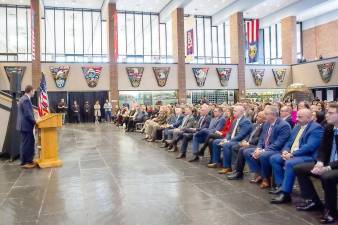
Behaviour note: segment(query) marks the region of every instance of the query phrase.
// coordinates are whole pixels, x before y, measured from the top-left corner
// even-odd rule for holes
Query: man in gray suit
[[[30,99],[34,96],[34,90],[33,86],[29,85],[25,89],[25,93],[20,99],[18,105],[18,112],[16,129],[21,133],[20,155],[21,163],[21,167],[26,169],[30,169],[36,167],[33,161],[35,149],[35,141],[33,131],[36,121],[34,117],[33,107]]]

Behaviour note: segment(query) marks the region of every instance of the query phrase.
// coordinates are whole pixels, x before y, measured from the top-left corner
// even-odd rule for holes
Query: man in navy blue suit
[[[245,111],[244,106],[238,105],[234,107],[234,115],[236,119],[233,122],[230,130],[227,135],[224,139],[217,139],[213,141],[212,159],[212,163],[207,165],[210,168],[215,168],[220,166],[220,162],[221,150],[223,150],[223,167],[225,168],[219,171],[220,174],[225,174],[231,171],[232,147],[238,145],[238,143],[245,139],[247,135],[251,133],[252,126],[251,122],[244,115]]]
[[[215,107],[214,112],[213,110],[214,116],[214,118],[212,119],[208,128],[205,128],[199,131],[194,134],[192,142],[192,146],[193,158],[188,161],[190,162],[194,162],[199,160],[198,151],[199,153],[199,144],[205,142],[205,141],[209,134],[213,133],[216,131],[220,131],[223,127],[225,123],[225,119],[223,116],[223,112],[221,107]]]
[[[316,151],[320,144],[321,138],[323,134],[323,128],[317,123],[312,121],[312,112],[308,109],[300,109],[297,114],[297,119],[298,123],[292,131],[291,136],[288,141],[285,145],[281,154],[277,153],[270,158],[271,165],[272,165],[275,182],[278,188],[270,193],[279,195],[271,200],[271,203],[276,204],[285,203],[291,201],[291,194],[295,178],[295,174],[293,169],[295,165],[302,163],[315,161]]]
[[[260,188],[266,188],[270,187],[270,183],[269,179],[271,175],[271,170],[270,157],[276,153],[280,152],[283,147],[290,137],[290,133],[291,129],[289,124],[280,118],[278,116],[278,108],[274,106],[267,105],[264,110],[266,121],[263,126],[263,130],[260,136],[260,139],[258,143],[257,148],[249,148],[244,151],[244,155],[247,162],[251,171],[255,173],[255,177],[249,182],[254,183],[260,183],[261,181]]]
[[[35,90],[31,85],[27,85],[25,89],[25,93],[20,99],[18,105],[18,111],[16,128],[21,134],[20,156],[21,160],[21,164],[22,168],[30,169],[36,167],[33,161],[35,149],[35,141],[33,131],[36,121],[34,117],[33,107],[30,99],[34,94]]]

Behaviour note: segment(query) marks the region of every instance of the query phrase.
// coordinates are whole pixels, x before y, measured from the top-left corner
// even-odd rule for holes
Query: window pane
[[[271,26],[271,58],[274,59],[277,57],[276,52],[276,32],[275,25]]]
[[[203,18],[196,18],[197,22],[197,46],[198,56],[205,56],[204,47],[204,37],[203,33],[204,35],[203,22]]]
[[[218,63],[218,40],[217,42],[218,37],[217,32],[218,34],[217,29],[217,27],[212,27],[212,40],[213,52],[212,50],[214,60],[213,61],[214,63]]]
[[[276,57],[281,58],[282,58],[282,40],[281,27],[281,23],[278,23],[277,26],[277,42],[278,52],[278,56]]]
[[[0,52],[7,52],[6,45],[6,9],[2,7],[0,7]]]
[[[64,54],[64,47],[65,49],[64,42],[64,11],[62,10],[55,10],[55,24],[56,42],[56,54]]]
[[[18,46],[18,51],[21,53],[26,53],[27,51],[27,39],[28,41],[27,32],[26,9],[22,8],[18,8]]]
[[[205,18],[204,21],[204,25],[205,41],[205,54],[208,58],[212,56],[211,52],[212,48],[211,37],[211,22],[209,18]]]
[[[301,31],[302,33],[301,28],[301,24],[297,23],[297,29],[296,27],[297,31],[297,53],[300,54],[301,54]]]
[[[264,28],[264,49],[265,59],[265,63],[268,64],[270,63],[270,43],[269,28]]]
[[[172,22],[173,21],[169,20],[166,25],[167,31],[167,52],[168,56],[172,56],[172,47],[173,49],[172,44]]]
[[[82,54],[83,52],[83,34],[82,17],[82,12],[80,11],[74,11],[74,33],[75,49],[75,53],[78,54]]]
[[[46,10],[45,15],[46,25],[46,29],[45,33],[46,37],[46,53],[53,54],[55,53],[54,43],[54,11],[52,10]]]
[[[73,54],[74,52],[74,44],[73,27],[73,11],[70,11],[66,10],[65,13],[65,22],[66,20],[65,27],[65,53],[68,54]],[[71,60],[70,58],[67,60]]]
[[[230,50],[231,46],[230,39],[230,25],[226,24],[225,29],[225,38],[226,42],[225,46],[226,50],[226,55],[225,57],[229,58],[228,60],[227,58],[228,62],[230,62]]]
[[[224,30],[224,25],[222,24],[218,26],[218,51],[219,57],[224,57],[225,48],[224,43],[225,43]]]
[[[17,43],[16,24],[16,9],[14,8],[7,8],[7,20],[8,28],[7,26],[8,32],[8,52],[11,53],[16,53],[17,51]]]
[[[85,26],[84,27],[84,54],[86,54],[91,55],[92,53],[92,25],[93,27],[92,20],[92,13],[90,12],[83,12],[84,22]]]
[[[126,45],[125,28],[125,14],[123,13],[118,13],[118,49],[119,55],[126,55]]]
[[[160,50],[161,50],[160,54],[161,56],[165,56],[167,54],[166,45],[166,26],[165,24],[161,24],[160,27]]]
[[[127,54],[130,55],[134,55],[135,53],[134,35],[134,18],[133,14],[127,14],[126,18],[127,36]]]
[[[135,42],[136,54],[139,55],[143,55],[143,42],[142,25],[142,14],[135,14]]]
[[[159,23],[158,16],[154,15],[151,15],[152,25],[152,55],[159,55]]]
[[[93,36],[94,37],[93,42],[93,50],[94,54],[101,54],[101,33],[102,35],[101,26],[101,16],[100,12],[93,12],[93,26],[94,24],[93,31],[94,31]]]
[[[108,48],[107,46],[108,42],[107,37],[108,37],[107,28],[107,23],[106,21],[102,21],[102,54],[106,54],[104,55],[108,54],[108,50],[107,52]]]
[[[143,20],[144,38],[144,55],[151,55],[151,39],[150,22],[150,15],[143,15]]]

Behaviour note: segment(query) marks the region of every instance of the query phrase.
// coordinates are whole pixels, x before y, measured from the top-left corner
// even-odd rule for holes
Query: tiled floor
[[[0,162],[0,225],[104,225],[203,225],[302,225],[317,224],[319,213],[297,213],[292,204],[279,206],[269,204],[270,194],[249,183],[246,179],[242,181],[228,181],[214,170],[205,168],[205,162],[193,163],[175,159],[175,154],[166,152],[153,144],[141,140],[141,135],[136,133],[126,134],[121,130],[108,124],[101,124],[97,126],[91,125],[68,125],[62,128],[59,133],[60,156],[64,163],[63,167],[55,169],[47,169],[21,170],[16,163]]]

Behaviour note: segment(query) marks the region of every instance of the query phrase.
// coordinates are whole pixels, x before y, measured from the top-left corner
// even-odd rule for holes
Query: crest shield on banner
[[[216,69],[219,79],[221,86],[223,86],[223,87],[227,85],[227,83],[229,80],[231,72],[232,69],[230,68],[216,68]]]
[[[285,78],[286,72],[288,70],[284,69],[272,69],[275,80],[277,86],[281,86],[283,83]]]
[[[102,69],[102,67],[98,66],[88,66],[86,67],[82,67],[83,74],[86,80],[89,87],[93,88],[97,86],[101,73]]]
[[[51,73],[53,77],[57,88],[61,88],[65,87],[66,80],[67,80],[70,69],[70,66],[50,66],[49,68]]]
[[[204,86],[207,76],[209,68],[192,68],[193,72],[194,75],[197,83],[197,86],[202,87]]]
[[[164,87],[166,84],[168,76],[170,71],[170,67],[153,67],[153,71],[155,75],[156,81],[157,79],[157,83],[159,87]]]
[[[328,83],[331,79],[333,71],[335,66],[335,62],[329,62],[331,63],[318,64],[317,66],[320,74],[323,81],[323,82]]]
[[[264,75],[265,69],[250,69],[252,75],[256,86],[261,86]]]
[[[143,74],[144,68],[142,67],[126,67],[126,72],[127,70],[128,77],[133,88],[134,87],[139,87]]]

